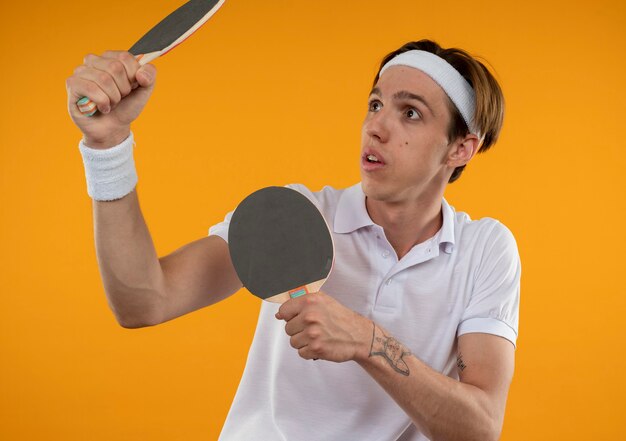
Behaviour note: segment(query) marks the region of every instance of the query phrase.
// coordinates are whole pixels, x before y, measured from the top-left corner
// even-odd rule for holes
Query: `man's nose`
[[[365,122],[364,127],[366,135],[370,137],[374,138],[378,141],[383,143],[387,142],[389,135],[389,122],[386,113],[382,109],[369,117]]]

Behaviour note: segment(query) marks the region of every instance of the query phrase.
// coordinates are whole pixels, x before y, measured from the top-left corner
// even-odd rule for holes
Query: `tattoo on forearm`
[[[410,374],[409,368],[404,358],[412,355],[410,351],[395,338],[387,336],[380,328],[373,324],[373,330],[372,343],[369,356],[382,356],[396,372],[406,376]]]
[[[462,354],[459,352],[457,356],[457,366],[459,370],[460,371],[462,372],[466,367],[466,365],[462,358]]]

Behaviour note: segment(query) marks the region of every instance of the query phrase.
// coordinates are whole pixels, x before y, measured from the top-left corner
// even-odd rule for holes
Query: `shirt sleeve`
[[[215,235],[221,237],[228,244],[228,234],[230,221],[235,210],[228,212],[227,214],[222,222],[216,224],[210,227],[208,231],[208,235]]]
[[[476,273],[474,285],[469,303],[463,315],[457,331],[458,336],[468,333],[486,333],[500,336],[510,341],[515,347],[518,333],[520,291],[521,263],[516,242],[510,230],[498,221],[491,231],[482,255],[481,262]]]

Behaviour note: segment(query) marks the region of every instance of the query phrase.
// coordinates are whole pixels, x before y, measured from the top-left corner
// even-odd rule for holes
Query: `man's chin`
[[[368,180],[363,180],[361,184],[362,190],[366,197],[371,200],[384,202],[390,199],[391,195],[389,191],[381,186],[380,183],[375,183]]]

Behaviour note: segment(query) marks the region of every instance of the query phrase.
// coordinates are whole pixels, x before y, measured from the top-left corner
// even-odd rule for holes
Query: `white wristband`
[[[87,190],[90,197],[97,201],[110,201],[120,199],[131,192],[135,187],[138,180],[133,157],[134,138],[132,131],[129,136],[119,144],[113,147],[105,149],[96,149],[86,146],[83,139],[79,144],[79,148],[82,155],[87,183]]]

